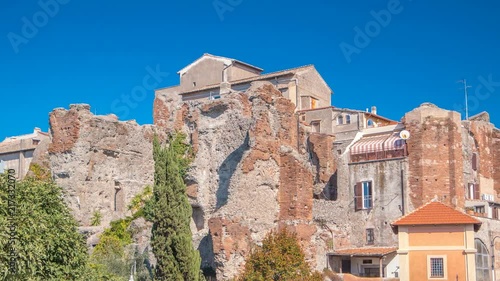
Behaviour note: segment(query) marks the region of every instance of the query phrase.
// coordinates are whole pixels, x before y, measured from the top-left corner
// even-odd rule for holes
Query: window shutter
[[[361,210],[363,205],[362,186],[362,182],[358,182],[355,186],[354,195],[355,211]]]
[[[477,163],[478,165],[477,161],[478,163],[477,159],[478,161],[477,157],[477,153],[473,153],[472,156],[471,162],[472,166],[472,169],[475,171],[477,171],[477,165],[478,167]]]
[[[480,195],[479,184],[474,184],[474,199],[480,199]]]
[[[373,208],[373,200],[374,200],[372,184],[374,182],[370,181],[369,184],[369,189],[370,203],[370,207]]]

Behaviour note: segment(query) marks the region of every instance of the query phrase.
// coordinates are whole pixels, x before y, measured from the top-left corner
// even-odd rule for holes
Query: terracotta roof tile
[[[335,252],[329,254],[329,255],[340,256],[383,256],[391,253],[396,251],[398,249],[395,247],[365,247],[361,248],[352,248],[336,250]]]
[[[444,204],[440,202],[429,202],[421,207],[406,215],[393,222],[392,225],[396,226],[405,225],[437,225],[460,224],[474,224],[479,225],[482,223],[480,221],[460,211],[456,210],[451,207]]]

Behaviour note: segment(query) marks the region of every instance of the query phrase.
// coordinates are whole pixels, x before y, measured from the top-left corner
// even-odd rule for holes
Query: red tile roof
[[[429,202],[421,207],[406,215],[400,218],[391,224],[394,226],[407,225],[438,225],[461,224],[471,224],[480,225],[481,223],[480,221],[464,213],[454,209],[440,202]]]
[[[352,248],[337,250],[334,252],[329,254],[329,255],[340,256],[383,256],[394,252],[398,249],[395,247],[365,247],[363,248]]]

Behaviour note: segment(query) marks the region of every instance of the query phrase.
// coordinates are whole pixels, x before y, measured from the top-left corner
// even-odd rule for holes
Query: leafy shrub
[[[266,236],[262,246],[253,251],[247,260],[243,274],[236,280],[241,281],[265,281],[269,280],[282,281],[322,281],[324,277],[318,272],[311,272],[309,264],[305,260],[305,255],[297,241],[296,235],[290,233],[285,229],[278,232],[272,232]]]

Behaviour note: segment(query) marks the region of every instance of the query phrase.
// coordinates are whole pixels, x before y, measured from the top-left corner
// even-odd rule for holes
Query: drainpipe
[[[402,165],[404,164],[401,162],[400,162],[400,171],[401,189],[401,197],[402,195],[401,204],[401,209],[402,215],[405,215],[405,201],[404,184],[404,173]]]
[[[300,152],[300,137],[299,114],[297,114],[297,152]],[[296,91],[296,110],[297,112],[300,108],[298,104],[298,88],[298,80],[297,78],[293,78],[289,80],[291,81],[295,81]]]
[[[469,281],[469,275],[468,268],[469,263],[468,258],[469,254],[467,252],[465,256],[466,260],[466,266],[465,268],[466,280]],[[467,242],[468,238],[467,235],[467,231],[465,228],[465,248],[467,251],[468,247]]]
[[[230,63],[229,65],[225,65],[225,66],[222,71],[222,82],[227,82],[227,76],[226,69],[230,67],[231,65]]]
[[[379,259],[379,274],[380,278],[383,278],[383,256],[380,256]]]

